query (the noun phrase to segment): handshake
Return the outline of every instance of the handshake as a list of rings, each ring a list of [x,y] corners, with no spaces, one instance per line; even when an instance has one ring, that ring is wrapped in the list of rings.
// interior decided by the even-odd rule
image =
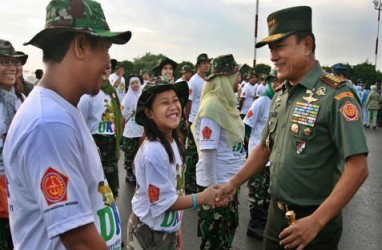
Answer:
[[[207,204],[213,207],[223,207],[227,206],[230,201],[232,201],[237,189],[236,187],[229,182],[230,183],[224,184],[218,184],[211,186],[207,188],[203,191],[197,194],[198,204]]]

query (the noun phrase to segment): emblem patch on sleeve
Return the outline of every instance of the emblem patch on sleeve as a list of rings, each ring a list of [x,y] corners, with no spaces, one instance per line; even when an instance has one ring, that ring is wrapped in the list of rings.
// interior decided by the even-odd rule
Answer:
[[[344,117],[347,121],[357,121],[359,118],[359,111],[357,107],[357,106],[352,103],[348,101],[348,102],[345,103],[340,110],[340,111]]]
[[[202,131],[203,139],[210,139],[212,132],[212,130],[207,126],[205,127],[204,127]]]
[[[249,118],[251,118],[253,115],[253,113],[251,109],[250,109],[247,114],[246,116]]]
[[[345,92],[341,93],[335,96],[336,101],[337,100],[341,100],[341,99],[346,97],[353,98],[354,98],[354,94],[350,92]]]
[[[189,95],[190,95],[194,92],[193,91],[190,87],[189,91]]]
[[[148,188],[148,194],[150,203],[154,203],[158,201],[159,200],[160,190],[160,189],[155,186],[150,184]]]
[[[43,194],[47,203],[49,206],[59,202],[62,202],[67,201],[68,193],[67,195],[68,180],[69,178],[52,167],[49,167],[44,174],[41,179],[40,183],[40,187]]]

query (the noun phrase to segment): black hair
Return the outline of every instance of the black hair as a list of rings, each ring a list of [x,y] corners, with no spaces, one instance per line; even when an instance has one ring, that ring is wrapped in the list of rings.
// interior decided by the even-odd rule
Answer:
[[[89,34],[84,33],[74,32],[66,31],[68,32],[58,32],[44,39],[42,46],[43,54],[43,63],[52,62],[57,63],[61,62],[66,54],[71,43],[76,36],[80,34],[83,34],[89,43],[91,48],[95,50],[97,47],[100,39],[96,37]]]
[[[43,70],[42,69],[38,69],[35,71],[35,75],[37,79],[41,79],[43,75]]]
[[[144,134],[142,137],[142,139],[146,138],[146,136],[149,141],[157,141],[158,139],[165,149],[168,155],[170,162],[170,163],[174,163],[175,158],[174,157],[174,153],[170,144],[163,134],[158,128],[154,121],[150,119],[145,116],[145,118],[144,116],[145,121],[143,125],[144,129]],[[185,151],[184,146],[181,141],[180,139],[180,135],[179,128],[172,130],[172,136],[176,143],[178,147],[180,154],[182,162],[184,162],[185,158]],[[151,109],[153,103],[154,97],[150,98],[145,107]],[[163,92],[168,91],[172,89],[170,85],[169,88],[165,88],[155,94],[157,94]]]
[[[296,35],[297,43],[299,43],[305,38],[309,36],[312,37],[313,43],[312,52],[314,55],[316,47],[315,37],[313,33],[309,31],[301,31],[294,33],[295,37]]]

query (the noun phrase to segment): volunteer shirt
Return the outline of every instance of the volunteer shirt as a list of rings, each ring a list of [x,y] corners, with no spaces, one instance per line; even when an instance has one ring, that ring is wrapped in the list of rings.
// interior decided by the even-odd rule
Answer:
[[[190,112],[189,117],[189,122],[193,122],[195,118],[199,108],[201,95],[204,83],[204,79],[197,74],[194,74],[191,78],[189,82],[189,100],[193,102],[192,103]]]
[[[45,88],[36,86],[26,100],[17,113],[10,128],[4,148],[4,160],[9,192],[10,223],[12,236],[15,249],[48,249],[66,249],[59,239],[60,235],[70,230],[93,222],[110,249],[121,249],[121,227],[119,213],[111,191],[104,175],[100,158],[91,134],[79,110],[54,92]]]
[[[196,138],[200,138],[199,144],[200,150],[207,149],[216,149],[216,169],[217,183],[220,184],[227,183],[234,174],[240,169],[243,164],[245,160],[246,154],[242,142],[239,143],[232,148],[228,146],[226,138],[224,132],[218,124],[211,119],[204,117],[198,120],[197,129],[199,128],[198,132],[201,136],[197,135]],[[204,187],[208,186],[206,181],[206,177],[202,160],[200,158],[196,166],[196,172],[197,184]]]
[[[260,96],[264,93],[266,89],[266,85],[262,84],[259,84],[257,88],[256,89],[255,94],[256,96]]]
[[[255,85],[249,84],[251,83],[248,83],[243,87],[240,98],[244,98],[244,99],[240,113],[245,115],[248,111],[251,106],[255,96]]]
[[[134,107],[128,105],[128,101],[127,98],[124,98],[121,104],[122,115],[125,121],[125,125],[124,129],[123,136],[127,138],[135,138],[140,137],[143,135],[144,129],[143,127],[136,123],[135,117],[136,105],[134,105]]]
[[[247,113],[243,121],[245,124],[252,128],[249,140],[248,148],[250,153],[260,142],[262,131],[268,119],[271,102],[270,98],[266,96],[261,96],[253,102],[252,106]]]
[[[179,151],[175,141],[171,142],[171,146],[175,156],[173,165],[169,162],[169,158],[165,149],[159,141],[151,141],[145,140],[140,147],[134,160],[136,175],[136,191],[132,200],[132,210],[140,220],[153,230],[169,233],[175,232],[180,228],[183,212],[182,210],[174,211],[167,211],[176,201],[179,195],[184,195],[184,175],[185,167],[182,163]]]
[[[88,95],[86,94],[82,96],[78,104],[78,108],[84,116],[86,123],[90,130],[91,134],[110,135],[114,135],[116,130],[115,123],[114,125],[115,117],[115,108],[112,104],[111,97],[101,90],[100,90],[98,94],[94,96]],[[121,107],[117,107],[118,109]]]
[[[126,90],[125,79],[122,75],[120,83],[117,87],[115,87],[119,100],[122,101],[126,93]],[[119,76],[115,73],[112,73],[109,77],[110,84],[113,86],[114,86],[115,81],[118,80]]]
[[[4,103],[0,102],[0,145],[0,176],[4,176],[5,174],[5,172],[3,160],[3,148],[5,139],[7,132],[5,121],[5,116],[6,116],[5,112],[6,112],[4,105]],[[21,101],[18,97],[16,103],[16,109],[17,111],[22,102]]]

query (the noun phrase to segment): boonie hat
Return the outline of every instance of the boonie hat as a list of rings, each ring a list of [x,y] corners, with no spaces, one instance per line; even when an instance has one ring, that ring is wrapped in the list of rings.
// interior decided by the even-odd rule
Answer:
[[[68,31],[90,34],[97,37],[109,39],[112,43],[119,44],[126,44],[131,38],[131,31],[119,32],[111,32],[108,25],[103,11],[101,6],[98,2],[91,0],[51,0],[46,8],[46,21],[45,28],[37,34],[28,42],[23,44],[26,45],[30,44],[37,47],[42,48],[45,39],[61,32]]]
[[[180,72],[180,73],[184,74],[182,73],[191,72],[192,72],[192,69],[190,65],[185,65],[183,66],[182,67],[182,68]]]
[[[16,51],[16,54],[20,56],[21,64],[24,65],[26,64],[28,57],[28,55],[23,52],[19,51]]]
[[[162,76],[154,78],[152,82],[146,84],[139,98],[137,103],[136,114],[136,121],[139,125],[143,126],[148,120],[148,118],[145,113],[144,110],[150,102],[153,97],[158,93],[173,89],[176,93],[178,97],[183,109],[187,103],[189,95],[189,90],[187,81],[181,81],[173,84],[169,82],[167,78]]]
[[[296,32],[303,31],[312,32],[312,9],[308,6],[298,6],[280,10],[270,14],[267,18],[267,21],[269,36],[256,43],[256,48],[259,48],[269,43],[277,41],[282,39]]]
[[[218,75],[229,75],[238,72],[239,68],[239,66],[235,60],[232,54],[227,54],[229,55],[224,55],[214,58],[211,63],[211,73],[207,78],[207,80],[210,80],[214,77]]]
[[[10,42],[2,39],[0,39],[0,55],[21,59],[20,60],[23,66],[24,65],[28,57],[29,56],[25,54],[21,52],[22,53],[17,53],[14,48]]]
[[[174,61],[167,57],[161,57],[158,61],[158,62],[157,66],[153,69],[155,76],[160,76],[162,68],[166,65],[169,64],[171,65],[174,71],[175,71],[176,68],[178,64]]]
[[[198,64],[203,61],[211,61],[212,59],[211,57],[210,59],[206,53],[203,53],[201,54],[197,57],[197,63],[195,64]]]

